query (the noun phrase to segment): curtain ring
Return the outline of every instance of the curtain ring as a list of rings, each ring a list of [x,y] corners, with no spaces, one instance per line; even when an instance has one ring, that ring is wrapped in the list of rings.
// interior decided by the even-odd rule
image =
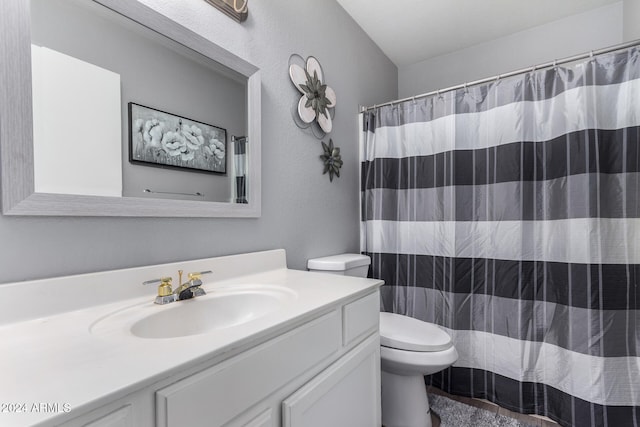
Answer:
[[[553,63],[553,68],[556,69],[557,67],[557,60],[554,60]]]

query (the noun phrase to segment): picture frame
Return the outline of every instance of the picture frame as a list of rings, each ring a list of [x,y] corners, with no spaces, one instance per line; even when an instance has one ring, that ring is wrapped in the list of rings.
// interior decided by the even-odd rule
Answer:
[[[132,102],[128,102],[129,139],[129,163],[146,166],[185,170],[196,172],[216,174],[226,174],[227,153],[227,134],[226,129]]]

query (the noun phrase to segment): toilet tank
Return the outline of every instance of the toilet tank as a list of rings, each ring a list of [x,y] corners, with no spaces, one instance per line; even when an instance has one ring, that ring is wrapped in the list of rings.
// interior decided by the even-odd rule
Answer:
[[[319,272],[343,275],[359,277],[367,277],[369,266],[371,262],[369,256],[358,254],[341,254],[312,259],[308,260],[307,267],[309,271],[315,271]]]

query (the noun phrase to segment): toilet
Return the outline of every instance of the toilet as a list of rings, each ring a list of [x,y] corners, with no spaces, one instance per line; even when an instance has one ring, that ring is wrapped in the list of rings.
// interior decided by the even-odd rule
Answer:
[[[459,358],[450,336],[436,325],[403,315],[381,312],[380,317],[382,403],[382,420],[385,427],[432,427],[424,376],[436,373],[449,367]]]
[[[382,423],[384,427],[432,427],[424,376],[436,373],[449,367],[457,360],[458,355],[450,336],[438,326],[410,317],[392,313],[380,312],[381,370],[382,406]],[[342,254],[308,260],[307,267],[309,271],[366,277],[370,261],[369,256],[357,254]]]

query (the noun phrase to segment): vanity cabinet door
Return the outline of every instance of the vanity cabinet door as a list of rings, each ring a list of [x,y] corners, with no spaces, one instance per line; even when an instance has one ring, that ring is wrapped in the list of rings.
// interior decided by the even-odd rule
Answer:
[[[341,316],[336,309],[295,329],[219,364],[177,382],[156,392],[156,417],[157,427],[204,427],[223,426],[275,392],[317,366],[329,361],[339,352],[341,343]],[[259,421],[256,426],[262,426]]]
[[[380,365],[379,336],[375,333],[364,341],[285,400],[282,405],[283,427],[351,427],[355,426],[374,427],[381,425],[380,387]]]

